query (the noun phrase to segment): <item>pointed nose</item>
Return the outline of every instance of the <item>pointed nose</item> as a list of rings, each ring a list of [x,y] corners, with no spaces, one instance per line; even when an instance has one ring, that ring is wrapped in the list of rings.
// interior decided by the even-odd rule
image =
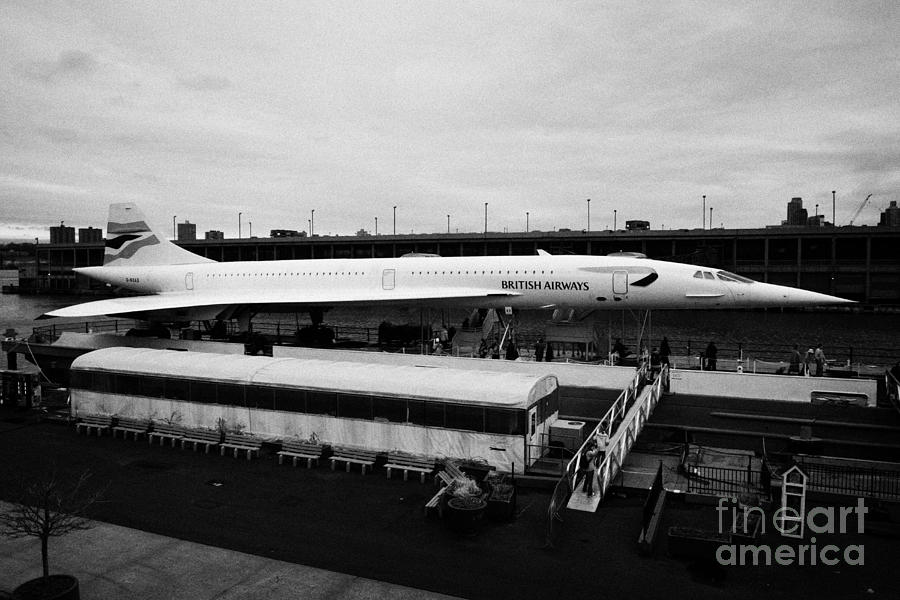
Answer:
[[[856,304],[855,301],[816,292],[785,286],[770,284],[760,284],[760,289],[754,289],[753,298],[772,306],[815,306],[838,305],[849,305]]]

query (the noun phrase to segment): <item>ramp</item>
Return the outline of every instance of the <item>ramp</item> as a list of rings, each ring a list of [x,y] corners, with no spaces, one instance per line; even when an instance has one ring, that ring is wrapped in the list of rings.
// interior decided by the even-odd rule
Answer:
[[[645,384],[649,374],[645,366],[637,370],[633,380],[616,401],[586,441],[600,440],[601,448],[605,444],[601,461],[592,471],[594,478],[594,496],[588,497],[583,491],[578,478],[578,465],[584,445],[567,467],[566,475],[572,483],[573,489],[566,508],[576,510],[594,512],[614,479],[622,469],[628,454],[662,396],[662,384],[667,375],[667,369],[663,369],[653,382]]]

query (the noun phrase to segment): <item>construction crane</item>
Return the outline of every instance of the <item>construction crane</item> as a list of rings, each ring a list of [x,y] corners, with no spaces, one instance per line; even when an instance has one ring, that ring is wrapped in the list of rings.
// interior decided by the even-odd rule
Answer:
[[[871,198],[872,194],[869,194],[865,199],[860,205],[850,220],[850,225],[852,226],[854,221],[865,207],[868,203],[870,198]]]

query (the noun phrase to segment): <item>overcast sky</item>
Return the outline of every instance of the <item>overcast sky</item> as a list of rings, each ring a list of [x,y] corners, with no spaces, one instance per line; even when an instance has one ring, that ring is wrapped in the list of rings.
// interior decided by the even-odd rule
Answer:
[[[245,234],[266,235],[273,228],[305,229],[315,208],[315,233],[351,234],[362,228],[390,234],[396,205],[398,233],[446,232],[448,213],[453,231],[483,231],[486,201],[490,230],[524,231],[527,210],[531,229],[586,228],[589,197],[592,229],[611,228],[615,208],[620,228],[626,219],[647,219],[653,228],[700,228],[704,193],[716,227],[757,227],[782,221],[790,197],[801,196],[811,215],[816,203],[831,221],[831,190],[837,190],[837,223],[845,225],[867,194],[874,197],[856,223],[877,223],[879,209],[900,198],[900,6],[896,1],[658,2],[209,2],[50,2],[5,0],[0,13],[0,239],[46,237],[51,224],[105,227],[108,203],[133,200],[170,236],[173,217],[236,237],[240,211]]]

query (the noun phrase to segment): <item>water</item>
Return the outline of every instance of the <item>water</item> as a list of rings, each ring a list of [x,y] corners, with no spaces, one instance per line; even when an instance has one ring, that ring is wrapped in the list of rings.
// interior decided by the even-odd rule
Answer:
[[[596,318],[604,337],[608,334],[613,339],[620,337],[630,349],[634,349],[643,324],[644,337],[654,346],[664,336],[668,337],[675,353],[680,354],[690,345],[693,353],[701,351],[711,339],[715,341],[723,358],[739,350],[767,354],[768,358],[785,359],[791,346],[797,343],[801,351],[821,343],[828,357],[842,361],[852,357],[854,363],[890,365],[900,359],[897,341],[900,330],[900,314],[861,314],[847,312],[677,311],[657,310],[642,324],[637,313],[618,311],[598,312]],[[338,307],[326,313],[326,324],[359,328],[368,327],[375,330],[383,320],[398,324],[433,324],[436,328],[443,323],[459,327],[469,312],[461,309],[454,310],[426,309],[380,306],[366,307]],[[30,334],[33,327],[55,323],[74,322],[66,319],[34,321],[35,317],[50,310],[90,300],[79,296],[36,296],[0,295],[0,332],[12,327],[22,336]],[[524,345],[530,345],[542,332],[550,311],[523,311],[519,317],[519,332]],[[309,323],[309,315],[302,313],[296,317],[292,314],[270,315],[260,317],[280,324],[284,333]]]

